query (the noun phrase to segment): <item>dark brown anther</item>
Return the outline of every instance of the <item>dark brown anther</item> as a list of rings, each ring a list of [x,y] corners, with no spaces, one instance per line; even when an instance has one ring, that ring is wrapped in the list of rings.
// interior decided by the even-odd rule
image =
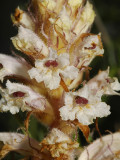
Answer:
[[[2,70],[3,66],[0,62],[0,70],[1,68]]]
[[[49,60],[45,62],[45,66],[48,67],[52,66],[53,67],[57,67],[58,66],[58,62],[55,60]]]
[[[78,96],[76,96],[75,99],[76,104],[79,104],[84,105],[88,104],[88,100],[86,98]]]
[[[20,91],[16,92],[15,91],[12,95],[14,96],[12,97],[24,97],[25,93]]]

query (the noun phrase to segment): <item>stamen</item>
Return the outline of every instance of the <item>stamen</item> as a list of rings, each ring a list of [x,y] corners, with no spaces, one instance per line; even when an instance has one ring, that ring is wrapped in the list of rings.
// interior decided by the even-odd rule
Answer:
[[[20,91],[16,92],[15,91],[12,95],[14,96],[12,97],[24,97],[25,93]]]
[[[3,66],[0,62],[0,70],[1,68],[2,70]]]
[[[86,98],[78,96],[76,96],[75,99],[76,104],[84,104],[82,105],[88,104],[88,100]]]
[[[49,60],[47,61],[46,61],[44,65],[47,67],[53,66],[51,67],[57,67],[58,66],[58,62],[55,60]]]

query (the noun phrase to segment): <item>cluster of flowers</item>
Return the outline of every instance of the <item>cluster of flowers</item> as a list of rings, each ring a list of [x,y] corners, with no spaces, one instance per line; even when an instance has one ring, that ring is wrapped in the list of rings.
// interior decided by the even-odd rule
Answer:
[[[77,128],[80,128],[87,139],[89,134],[89,129],[88,125],[92,124],[94,119],[108,116],[110,113],[110,106],[101,100],[101,98],[104,94],[109,95],[119,95],[116,91],[120,90],[120,85],[117,78],[109,78],[109,68],[104,71],[100,71],[96,76],[89,80],[88,73],[90,69],[89,65],[96,56],[102,56],[104,52],[101,40],[101,35],[90,34],[89,32],[95,17],[92,5],[88,1],[82,0],[32,0],[30,6],[28,7],[28,11],[23,11],[18,7],[15,12],[15,14],[11,16],[13,22],[18,28],[18,32],[17,36],[11,38],[12,42],[16,49],[22,52],[27,58],[21,56],[16,53],[16,57],[8,56],[0,53],[0,93],[1,97],[0,102],[0,111],[5,112],[10,111],[12,115],[17,113],[21,110],[33,114],[42,123],[49,126],[50,131],[46,137],[40,143],[24,135],[16,133],[0,133],[0,141],[3,141],[4,145],[0,153],[0,157],[2,158],[10,151],[16,151],[27,156],[31,156],[33,160],[41,159],[70,160],[75,159],[75,150],[79,148],[79,143],[72,136],[77,133]]]

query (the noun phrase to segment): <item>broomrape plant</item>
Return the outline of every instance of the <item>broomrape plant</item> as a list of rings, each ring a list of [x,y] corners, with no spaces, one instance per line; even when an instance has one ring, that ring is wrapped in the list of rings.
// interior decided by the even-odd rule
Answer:
[[[92,4],[88,1],[84,0],[32,0],[28,8],[28,11],[24,11],[18,7],[15,11],[15,14],[11,16],[14,25],[18,26],[18,34],[14,37],[11,38],[14,47],[21,52],[28,58],[21,56],[16,53],[16,56],[11,56],[0,54],[0,93],[1,97],[0,102],[0,112],[9,112],[12,114],[17,114],[20,110],[28,113],[25,122],[25,134],[15,133],[0,133],[0,139],[3,143],[0,152],[0,159],[4,158],[10,151],[15,151],[25,156],[25,159],[40,160],[74,160],[78,155],[78,151],[81,150],[77,141],[77,129],[79,128],[83,133],[87,141],[89,137],[89,125],[93,123],[95,119],[105,117],[110,115],[110,106],[101,100],[103,95],[119,95],[120,85],[117,78],[113,77],[114,78],[109,77],[109,68],[104,71],[100,71],[96,76],[91,79],[88,78],[90,69],[89,65],[96,56],[102,56],[104,52],[101,40],[101,34],[96,35],[89,33],[95,17],[95,15]],[[80,156],[78,160],[101,160],[110,158],[116,160],[120,158],[120,132],[108,136],[96,141],[85,149]],[[35,116],[40,122],[49,128],[49,132],[45,138],[41,142],[37,142],[36,140],[31,138],[28,131],[29,127],[29,119],[31,115]]]

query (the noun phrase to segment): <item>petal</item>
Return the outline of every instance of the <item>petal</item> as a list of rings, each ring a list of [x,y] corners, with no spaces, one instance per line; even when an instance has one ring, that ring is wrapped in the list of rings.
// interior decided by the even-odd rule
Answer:
[[[86,147],[78,159],[79,160],[86,160],[90,159],[92,160],[92,159],[96,160],[111,159],[120,159],[120,153],[119,155],[120,147],[120,133],[118,132],[115,133],[110,135],[104,136],[99,139],[98,139]]]
[[[89,90],[87,89],[89,89],[87,85],[88,84],[84,85],[84,87],[83,87],[76,92],[73,92],[74,95],[78,95],[83,97],[87,99],[88,99],[89,95]],[[94,96],[94,98],[95,98],[95,97]]]
[[[60,84],[60,81],[61,79],[59,75],[59,71],[55,72],[49,71],[51,72],[46,73],[46,75],[44,75],[44,80],[45,86],[51,90],[59,88]]]
[[[10,112],[11,114],[15,114],[19,112],[19,108],[16,106],[11,106],[10,108]]]
[[[77,116],[78,121],[84,125],[89,125],[94,122],[92,121],[97,118],[95,117],[101,117],[99,118],[106,117],[110,114],[110,106],[103,102],[99,102],[99,103],[91,105],[89,105],[89,108],[84,107],[76,113],[76,118]]]
[[[85,111],[81,109],[80,111],[79,109],[77,113],[76,111],[76,119],[78,119],[78,121],[84,125],[89,125],[93,123],[93,119],[91,115],[90,116],[86,116],[88,115],[84,112]],[[90,112],[89,109],[88,112]]]
[[[72,107],[73,103],[73,93],[72,95],[70,91],[69,93],[65,93],[65,104],[67,105],[71,105]]]
[[[45,109],[46,99],[42,96],[39,94],[35,92],[30,88],[27,86],[20,84],[16,83],[12,83],[9,81],[8,80],[6,84],[8,91],[8,93],[11,94],[19,91],[24,93],[26,94],[24,98],[23,96],[23,101],[24,105],[26,104],[31,105],[29,106],[36,108],[34,109],[38,109],[42,111]],[[24,111],[24,108],[23,109]]]
[[[84,36],[82,43],[81,41],[80,47],[77,47],[76,50],[76,54],[80,53],[79,54],[79,63],[77,67],[80,68],[83,66],[88,66],[96,56],[101,55],[99,56],[103,55],[104,51],[101,40],[100,34],[96,35],[92,35],[88,34],[87,36],[87,33],[85,38]]]
[[[63,118],[61,119],[66,121],[67,120],[71,120],[72,121],[76,119],[76,113],[80,110],[78,108],[74,107],[74,108],[70,106],[64,106],[59,109],[61,118]]]
[[[21,25],[29,29],[34,30],[35,29],[35,25],[34,25],[33,21],[28,13],[22,10],[18,7],[17,7],[15,11],[15,14],[13,15],[11,15],[12,20],[15,25]]]
[[[50,144],[54,144],[62,142],[68,141],[71,139],[69,137],[59,130],[57,128],[53,128],[52,130],[46,138],[47,143]]]
[[[68,78],[72,80],[76,78],[77,78],[79,70],[77,70],[79,69],[73,66],[67,66],[65,69],[60,71],[60,72],[63,76],[64,78]]]
[[[27,156],[40,157],[41,154],[40,151],[38,156],[38,150],[40,150],[40,147],[37,141],[31,138],[29,140],[28,137],[22,134],[16,133],[12,133],[2,132],[4,133],[0,133],[0,141],[3,142],[4,145],[3,146],[1,150],[0,151],[0,158],[4,158],[6,155],[7,154],[11,151],[15,151],[23,155]],[[31,143],[31,147],[30,145]],[[35,149],[36,147],[36,151]]]
[[[54,19],[53,18],[52,21],[50,20],[52,19],[48,19],[52,22],[53,20],[54,21],[56,21],[56,25],[56,26],[60,26],[57,28],[62,28],[63,32],[64,32],[63,37],[65,36],[65,38],[68,42],[70,39],[70,30],[72,27],[72,20],[68,12],[67,11],[66,7],[63,5],[62,9],[59,15],[59,19],[57,21]]]
[[[40,71],[42,70],[35,68],[33,68],[29,70],[28,73],[31,79],[35,78],[38,83],[39,81],[39,83],[43,81],[44,79],[44,74],[45,76],[44,72],[41,72],[44,70]]]
[[[63,53],[58,56],[58,61],[60,68],[64,68],[64,67],[69,65],[70,64],[69,59],[69,54],[67,53]]]
[[[38,81],[36,82],[41,82],[43,81],[46,87],[50,89],[51,90],[59,88],[60,82],[61,79],[59,75],[60,71],[58,68],[56,71],[55,71],[50,68],[44,67],[44,63],[45,59],[40,61],[38,59],[35,64],[36,68],[33,68],[30,70],[28,72],[31,78],[34,78]]]
[[[28,71],[28,73],[31,79],[35,78],[37,82],[41,82],[44,81],[44,77],[47,72],[49,69],[47,70],[44,66],[44,60],[36,60],[35,63],[35,67],[34,67]]]
[[[21,26],[19,28],[18,35],[12,38],[11,38],[14,45],[17,49],[25,53],[25,54],[32,55],[34,56],[32,57],[37,57],[37,55],[39,59],[41,55],[42,56],[47,56],[48,54],[48,49],[46,45],[44,43],[34,32],[29,29],[25,28]]]
[[[64,154],[66,158],[66,155],[68,160],[69,158],[67,157],[71,157],[71,153],[72,155],[74,150],[75,149],[79,147],[79,144],[77,142],[73,142],[69,137],[70,136],[68,136],[58,129],[57,128],[53,128],[49,134],[47,136],[40,144],[41,148],[43,148],[43,151],[47,151],[46,150],[50,152],[53,158],[58,157],[63,159],[65,158],[61,156],[63,155],[64,157]]]
[[[120,94],[115,91],[119,91],[120,89],[120,83],[119,83],[117,78],[116,77],[112,78],[109,77],[109,67],[108,69],[104,71],[100,71],[98,75],[97,75],[93,78],[87,83],[88,85],[89,90],[91,90],[96,93],[103,92],[103,94],[112,95],[120,95]]]
[[[54,48],[49,47],[49,55],[48,60],[53,60],[57,59],[58,56],[56,50],[52,49]]]
[[[111,83],[111,88],[116,91],[120,91],[120,83],[119,83],[117,78],[115,77],[113,78],[114,82]]]
[[[14,114],[18,113],[20,109],[24,112],[25,111],[30,111],[34,109],[34,110],[43,111],[48,108],[50,109],[50,105],[46,99],[46,98],[32,90],[30,87],[17,83],[12,83],[9,81],[7,81],[6,86],[8,88],[4,89],[3,90],[0,86],[0,93],[2,98],[0,100],[0,108],[1,112],[4,112],[9,111],[13,114]]]
[[[94,106],[94,110],[95,108],[94,112],[94,116],[102,118],[102,117],[106,117],[111,114],[110,110],[110,106],[103,102],[100,102]],[[94,117],[94,119],[95,119],[95,118]]]
[[[7,89],[4,89],[0,88],[0,93],[2,98],[0,100],[0,110],[1,112],[5,112],[9,111],[13,114],[14,114],[18,113],[21,108],[22,112],[27,111],[34,111],[33,113],[42,123],[46,125],[50,125],[53,121],[55,117],[54,116],[53,108],[52,107],[45,97],[34,91],[29,87],[21,84],[16,83],[12,83],[9,81],[7,81],[7,85],[6,83]],[[41,116],[41,112],[42,114],[44,116]]]
[[[3,55],[5,54],[0,54],[0,64],[2,64],[3,68],[0,69],[0,80],[3,81],[3,78],[6,76],[12,75],[21,76],[27,79],[29,79],[29,76],[27,72],[30,67],[29,66],[23,59],[19,60],[18,59],[11,56]]]

